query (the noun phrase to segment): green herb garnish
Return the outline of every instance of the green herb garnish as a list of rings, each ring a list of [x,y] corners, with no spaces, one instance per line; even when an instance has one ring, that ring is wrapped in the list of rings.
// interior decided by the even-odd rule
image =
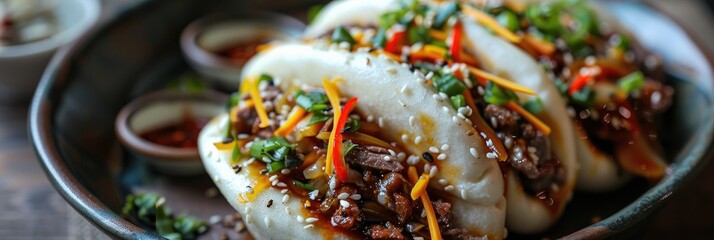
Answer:
[[[487,103],[498,105],[502,105],[512,101],[517,101],[518,99],[517,95],[512,91],[502,88],[496,84],[489,81],[486,85],[484,99]]]
[[[332,42],[337,43],[346,42],[351,46],[355,44],[356,43],[352,36],[350,34],[344,27],[340,26],[338,26],[334,31],[332,37]]]
[[[434,80],[434,85],[437,90],[444,93],[449,96],[454,96],[460,94],[464,91],[466,87],[464,83],[460,81],[457,77],[452,74],[446,74]]]
[[[638,71],[635,72],[627,75],[619,79],[617,83],[619,88],[629,94],[633,92],[638,91],[643,87],[644,83],[644,76],[642,72]]]

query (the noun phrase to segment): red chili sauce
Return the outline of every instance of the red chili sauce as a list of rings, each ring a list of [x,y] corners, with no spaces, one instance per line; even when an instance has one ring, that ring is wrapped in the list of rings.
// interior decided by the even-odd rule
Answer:
[[[231,60],[240,62],[244,62],[251,58],[257,53],[257,49],[259,45],[264,44],[270,41],[270,39],[266,37],[262,36],[257,36],[249,40],[238,42],[222,49],[216,52],[219,56],[231,59]]]
[[[199,119],[188,116],[185,116],[181,122],[179,122],[159,127],[140,134],[142,138],[156,144],[170,147],[183,148],[196,148],[198,144],[198,134],[208,121],[208,119]]]

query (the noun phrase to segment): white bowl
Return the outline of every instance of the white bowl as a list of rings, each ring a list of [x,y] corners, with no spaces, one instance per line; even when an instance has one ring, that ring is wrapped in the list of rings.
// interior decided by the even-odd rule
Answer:
[[[181,176],[201,174],[205,172],[202,165],[197,148],[180,148],[161,145],[149,141],[139,136],[143,133],[162,127],[181,122],[187,114],[193,118],[209,120],[215,116],[225,112],[226,94],[207,90],[199,93],[191,92],[179,92],[171,90],[164,90],[141,96],[123,107],[117,116],[115,123],[115,131],[120,142],[128,149],[132,156],[141,161],[146,161],[162,173]]]
[[[192,68],[207,79],[217,82],[218,86],[228,90],[233,90],[240,84],[240,71],[245,62],[226,58],[214,53],[233,44],[250,41],[258,35],[275,41],[286,42],[299,40],[305,27],[304,23],[289,16],[265,11],[253,11],[238,13],[221,13],[207,16],[194,21],[186,27],[181,36],[181,50]]]
[[[75,40],[83,33],[97,22],[101,13],[100,5],[97,0],[57,0],[53,9],[58,25],[58,32],[47,38],[40,40],[22,44],[0,47],[0,102],[16,100],[29,98],[34,91],[48,62],[57,49]]]

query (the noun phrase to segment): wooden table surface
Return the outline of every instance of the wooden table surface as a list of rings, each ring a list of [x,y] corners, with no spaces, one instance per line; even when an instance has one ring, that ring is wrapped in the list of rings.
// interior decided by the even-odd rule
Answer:
[[[106,238],[76,213],[51,186],[38,163],[27,136],[27,103],[0,103],[0,239],[89,239]],[[713,163],[708,165],[696,179],[674,196],[669,204],[661,211],[652,224],[642,235],[642,239],[714,239],[714,163]],[[714,50],[714,30],[711,26],[714,21],[709,10],[703,2],[695,1],[650,0],[654,5],[668,13],[690,30],[697,38],[701,39],[708,49]],[[103,0],[105,12],[135,0]]]

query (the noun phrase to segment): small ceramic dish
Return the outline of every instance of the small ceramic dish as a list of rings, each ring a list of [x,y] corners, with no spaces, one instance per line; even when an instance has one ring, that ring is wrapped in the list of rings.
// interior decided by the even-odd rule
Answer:
[[[115,123],[115,130],[118,138],[123,145],[128,148],[133,156],[139,159],[147,161],[162,173],[173,175],[192,175],[204,172],[197,149],[188,142],[196,142],[197,135],[191,133],[201,129],[210,118],[224,111],[226,98],[225,94],[212,91],[194,92],[182,92],[165,90],[148,94],[135,99],[123,108],[117,116]],[[174,143],[167,145],[172,139]]]
[[[56,32],[44,39],[8,46],[0,46],[0,101],[9,101],[29,98],[34,91],[35,87],[39,81],[45,67],[57,49],[73,41],[97,22],[101,10],[97,0],[57,0],[51,10],[52,14],[56,19]]]
[[[220,86],[229,89],[235,89],[240,81],[240,71],[245,61],[255,54],[258,45],[273,41],[294,41],[299,39],[305,26],[302,22],[291,17],[276,13],[263,11],[252,11],[252,12],[228,14],[227,13],[211,15],[194,21],[181,33],[181,49],[189,64],[198,72],[207,78],[217,81]]]

